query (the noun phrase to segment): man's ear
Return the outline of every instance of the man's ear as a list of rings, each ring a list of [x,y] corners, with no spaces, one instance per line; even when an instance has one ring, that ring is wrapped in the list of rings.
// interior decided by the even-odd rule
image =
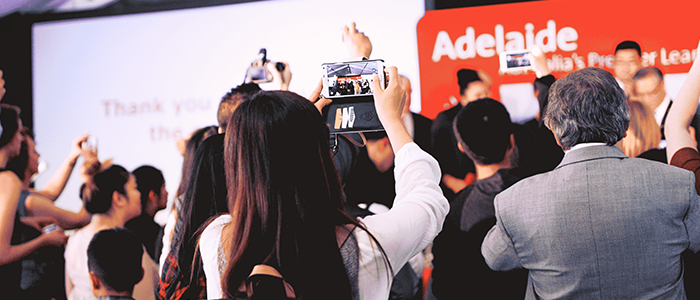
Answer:
[[[159,196],[154,190],[150,190],[148,195],[148,199],[150,203],[158,203],[160,198],[160,194]]]
[[[116,191],[114,191],[112,195],[112,204],[117,206],[121,206],[125,200],[125,197],[118,192]]]
[[[101,282],[98,276],[93,272],[89,272],[89,275],[93,290],[99,290],[101,286]]]

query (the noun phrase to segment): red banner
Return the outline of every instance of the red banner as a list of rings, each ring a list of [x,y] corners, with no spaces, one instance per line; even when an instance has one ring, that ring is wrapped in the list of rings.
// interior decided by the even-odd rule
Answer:
[[[506,74],[499,73],[499,53],[510,50],[520,50],[536,43],[545,53],[554,76],[560,78],[575,70],[587,67],[600,67],[612,72],[613,53],[617,44],[625,40],[634,40],[642,46],[642,66],[657,66],[666,74],[687,72],[696,56],[700,31],[696,31],[698,3],[691,1],[625,1],[593,0],[589,1],[541,1],[433,11],[428,11],[418,24],[417,30],[422,106],[422,114],[433,119],[439,112],[454,105],[449,98],[460,99],[456,74],[459,69],[464,68],[483,70],[491,77],[493,98],[500,99],[499,85],[515,83],[532,83],[535,78],[534,73]]]

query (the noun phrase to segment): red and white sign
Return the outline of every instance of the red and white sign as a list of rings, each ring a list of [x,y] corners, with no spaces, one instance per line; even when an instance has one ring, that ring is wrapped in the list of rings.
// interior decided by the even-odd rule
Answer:
[[[626,1],[593,0],[589,1],[540,1],[456,9],[428,11],[418,24],[417,31],[421,89],[422,114],[432,119],[441,111],[452,106],[450,98],[460,99],[456,74],[459,69],[466,68],[483,70],[492,78],[493,99],[500,99],[499,84],[530,83],[536,78],[533,72],[514,74],[499,73],[499,52],[524,49],[533,44],[539,45],[545,53],[554,76],[560,78],[575,70],[587,67],[599,67],[612,72],[613,53],[617,44],[625,40],[634,40],[642,46],[643,66],[658,66],[665,74],[686,73],[696,56],[696,48],[700,34],[697,24],[697,3],[690,1]]]

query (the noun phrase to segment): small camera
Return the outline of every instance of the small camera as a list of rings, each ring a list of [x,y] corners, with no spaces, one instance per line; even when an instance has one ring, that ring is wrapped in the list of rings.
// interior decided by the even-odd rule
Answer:
[[[380,85],[385,88],[387,84],[384,69],[384,61],[380,59],[368,60],[328,63],[322,64],[323,88],[322,93],[324,97],[333,99],[332,103],[324,109],[324,115],[330,127],[331,133],[359,132],[382,131],[383,127],[377,116],[371,86],[374,79],[374,74],[378,75]]]
[[[271,63],[267,58],[267,52],[265,48],[261,48],[256,58],[251,64],[246,73],[245,83],[265,83],[273,81],[273,76],[267,68],[267,64]],[[275,67],[279,72],[283,72],[286,67],[282,62],[275,63]]]
[[[529,59],[530,50],[516,50],[514,51],[509,51],[501,52],[499,56],[500,66],[500,70],[504,72],[521,70],[525,70],[532,69],[532,64]]]

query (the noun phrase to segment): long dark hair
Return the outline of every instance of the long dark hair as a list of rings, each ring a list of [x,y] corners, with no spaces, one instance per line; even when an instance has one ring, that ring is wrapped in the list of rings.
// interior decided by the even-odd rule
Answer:
[[[327,128],[320,114],[310,101],[292,92],[276,91],[259,92],[252,98],[243,102],[233,115],[229,127],[237,130],[225,133],[225,162],[228,192],[228,205],[233,219],[230,256],[222,281],[223,292],[229,297],[234,296],[255,265],[263,263],[276,267],[287,281],[293,286],[297,295],[307,299],[351,299],[350,285],[336,241],[335,226],[358,222],[343,212],[343,201],[340,181],[330,153]]]
[[[198,228],[212,216],[228,212],[226,182],[224,168],[223,147],[224,135],[215,135],[206,139],[198,148],[192,162],[192,172],[182,181],[186,181],[186,188],[183,194],[182,203],[178,215],[178,223],[182,226],[177,236],[173,238],[173,246],[178,262],[183,280],[189,282],[187,291],[181,299],[196,298],[201,292],[193,289],[197,286],[197,281],[202,270],[200,265],[201,261],[192,262],[195,257],[198,233]]]
[[[176,197],[182,195],[187,187],[186,184],[188,182],[183,179],[187,178],[192,171],[193,167],[193,162],[195,154],[198,148],[204,140],[210,136],[217,134],[217,127],[212,125],[212,126],[203,127],[193,132],[189,139],[187,140],[183,157],[183,163],[181,177],[181,182],[176,193]]]
[[[3,129],[0,132],[0,148],[8,145],[18,130],[20,130],[20,109],[16,106],[4,103],[0,103],[0,129]]]

